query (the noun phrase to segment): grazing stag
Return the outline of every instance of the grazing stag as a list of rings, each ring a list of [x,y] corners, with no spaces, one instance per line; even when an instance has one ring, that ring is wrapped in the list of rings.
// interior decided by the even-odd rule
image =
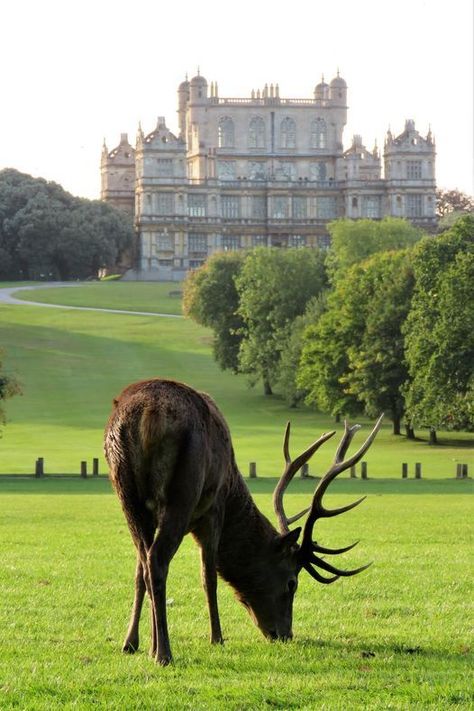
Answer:
[[[289,453],[289,423],[284,438],[285,470],[274,492],[274,506],[280,529],[278,533],[256,506],[236,465],[229,430],[223,417],[210,397],[184,384],[168,380],[154,379],[129,385],[116,400],[105,432],[105,450],[112,482],[120,499],[137,552],[134,601],[132,614],[123,650],[132,653],[137,650],[139,642],[139,620],[145,592],[150,596],[152,617],[152,654],[161,665],[167,665],[172,658],[166,620],[166,584],[169,565],[185,534],[191,532],[201,548],[202,578],[209,610],[212,643],[223,643],[217,604],[217,573],[229,583],[263,634],[274,641],[292,639],[292,609],[299,573],[303,568],[320,583],[332,583],[341,576],[350,576],[365,570],[366,565],[351,571],[337,569],[318,554],[338,554],[349,550],[356,544],[338,549],[324,548],[313,540],[313,528],[318,519],[337,515],[358,505],[363,499],[335,510],[325,509],[322,498],[330,482],[339,474],[359,461],[372,443],[381,424],[381,417],[357,454],[343,461],[350,443],[359,426],[348,427],[347,423],[332,466],[319,482],[310,507],[296,516],[288,517],[283,508],[283,494],[295,474],[334,432],[324,434],[292,462]],[[296,544],[302,528],[289,529],[290,524],[308,512],[301,544]],[[323,576],[316,568],[331,573],[330,577]]]

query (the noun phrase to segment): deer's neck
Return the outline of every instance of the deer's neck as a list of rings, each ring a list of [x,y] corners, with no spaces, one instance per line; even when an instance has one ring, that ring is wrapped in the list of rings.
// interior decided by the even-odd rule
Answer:
[[[253,590],[258,582],[257,577],[265,574],[261,563],[265,560],[266,554],[278,536],[277,531],[260,511],[255,504],[242,477],[238,473],[231,485],[226,501],[225,514],[218,552],[218,558],[217,565],[220,575],[236,589],[243,592],[248,584]]]

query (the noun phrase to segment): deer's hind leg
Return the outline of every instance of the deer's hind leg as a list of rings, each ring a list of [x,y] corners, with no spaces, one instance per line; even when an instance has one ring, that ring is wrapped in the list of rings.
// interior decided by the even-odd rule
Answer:
[[[128,629],[122,650],[127,653],[133,654],[138,650],[139,644],[139,624],[146,588],[143,566],[142,565],[140,554],[137,551],[137,560],[135,578],[135,593],[131,617]]]

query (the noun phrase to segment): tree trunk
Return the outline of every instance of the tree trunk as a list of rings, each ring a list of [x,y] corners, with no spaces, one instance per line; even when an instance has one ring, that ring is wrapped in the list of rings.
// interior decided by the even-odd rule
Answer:
[[[438,444],[436,429],[434,427],[430,427],[429,432],[429,445],[434,445]]]
[[[412,440],[416,439],[415,438],[415,434],[414,429],[411,423],[405,423],[405,430],[407,439]]]
[[[264,395],[269,396],[273,395],[273,393],[270,382],[269,381],[265,376],[263,379]]]
[[[396,414],[392,414],[393,428],[393,434],[396,435],[400,435],[401,433],[401,420],[400,415]]]
[[[335,423],[340,423],[341,419],[341,414],[339,413],[338,412],[335,416]]]

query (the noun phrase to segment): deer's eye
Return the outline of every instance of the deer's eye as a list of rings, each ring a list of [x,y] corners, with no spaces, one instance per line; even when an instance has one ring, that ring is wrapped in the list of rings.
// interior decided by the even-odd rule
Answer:
[[[297,585],[296,580],[294,579],[290,579],[288,582],[288,589],[290,593],[294,593],[296,589]]]

